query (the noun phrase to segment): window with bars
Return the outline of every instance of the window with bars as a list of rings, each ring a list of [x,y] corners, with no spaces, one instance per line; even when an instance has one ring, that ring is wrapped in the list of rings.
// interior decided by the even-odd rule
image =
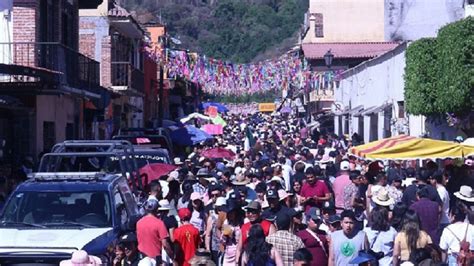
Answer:
[[[324,37],[323,22],[323,14],[321,13],[314,13],[313,16],[315,23],[315,37],[320,38]]]

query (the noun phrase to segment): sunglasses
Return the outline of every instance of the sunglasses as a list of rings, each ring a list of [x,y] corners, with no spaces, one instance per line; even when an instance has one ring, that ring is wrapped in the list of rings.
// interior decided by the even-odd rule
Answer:
[[[220,196],[219,195],[219,193],[215,194],[213,193],[210,195],[212,198]]]
[[[250,209],[249,210],[248,208],[247,213],[256,214],[260,213],[259,212],[258,210]]]

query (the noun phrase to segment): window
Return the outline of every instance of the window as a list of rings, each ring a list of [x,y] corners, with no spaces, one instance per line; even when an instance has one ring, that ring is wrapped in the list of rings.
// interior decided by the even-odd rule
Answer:
[[[398,106],[398,118],[405,118],[405,114],[404,101],[399,101],[397,102]]]
[[[117,217],[120,217],[121,224],[126,224],[126,223],[128,220],[128,215],[127,211],[126,206],[122,198],[122,197],[121,193],[117,190],[115,190],[114,193],[115,208],[115,212]]]
[[[323,24],[323,14],[321,13],[316,13],[314,14],[313,14],[315,22],[315,37],[320,38],[324,37]]]
[[[43,151],[47,151],[51,149],[55,143],[56,142],[55,135],[55,122],[51,122],[45,121],[43,123]]]

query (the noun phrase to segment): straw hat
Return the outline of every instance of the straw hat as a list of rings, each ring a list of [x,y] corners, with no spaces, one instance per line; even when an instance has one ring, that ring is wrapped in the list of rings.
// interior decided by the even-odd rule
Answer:
[[[102,265],[102,263],[101,259],[95,256],[90,256],[86,251],[82,250],[78,250],[73,252],[70,260],[65,260],[60,262],[60,266],[76,266],[83,265],[81,266],[98,265]]]
[[[212,261],[211,256],[211,254],[204,249],[203,248],[199,248],[196,252],[194,257],[189,260],[188,263],[192,265],[204,265],[213,266],[216,264]]]
[[[461,186],[459,191],[454,193],[455,196],[460,199],[464,201],[470,202],[474,202],[474,193],[473,189],[469,186],[463,185],[465,186]]]
[[[388,192],[385,188],[381,188],[372,199],[375,204],[382,206],[389,206],[394,204],[395,203],[394,199],[390,197]]]

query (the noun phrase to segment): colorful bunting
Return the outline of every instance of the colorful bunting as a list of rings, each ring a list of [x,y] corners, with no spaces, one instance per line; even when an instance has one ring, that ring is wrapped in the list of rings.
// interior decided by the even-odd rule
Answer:
[[[252,64],[235,64],[202,56],[184,51],[170,50],[166,61],[166,65],[168,72],[170,78],[183,77],[193,82],[200,84],[205,92],[217,95],[242,95],[258,93],[273,90],[277,91],[288,90],[291,88],[300,89],[304,89],[308,91],[322,89],[334,86],[333,82],[337,82],[337,78],[342,71],[331,71],[315,72],[310,70],[306,61],[297,55],[286,54],[275,60],[269,60]]]

